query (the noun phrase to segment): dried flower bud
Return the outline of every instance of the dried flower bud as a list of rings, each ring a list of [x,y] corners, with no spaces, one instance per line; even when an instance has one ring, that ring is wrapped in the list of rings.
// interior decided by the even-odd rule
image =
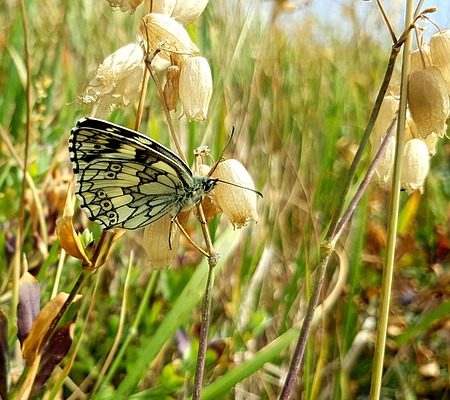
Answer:
[[[160,55],[169,58],[176,54],[189,55],[198,53],[199,51],[195,44],[191,40],[187,32],[183,26],[172,18],[166,15],[154,13],[150,13],[145,16],[142,21],[140,27],[140,33],[145,43],[149,53],[153,53],[157,50],[161,50]]]
[[[111,7],[115,8],[119,8],[122,12],[128,12],[131,14],[133,14],[138,6],[144,1],[142,0],[107,0]]]
[[[164,98],[169,111],[175,110],[176,106],[179,96],[179,82],[180,70],[178,66],[170,66],[166,71],[166,82],[164,86]]]
[[[377,150],[393,121],[396,117],[398,111],[399,103],[399,99],[389,95],[384,97],[379,113],[378,117],[375,123],[371,137],[371,143],[373,148]]]
[[[143,235],[143,241],[142,245],[146,252],[147,256],[147,260],[150,266],[155,269],[166,267],[170,267],[173,263],[175,257],[179,246],[180,236],[180,231],[175,223],[172,222],[172,218],[170,215],[166,215],[157,221],[145,227]]]
[[[86,104],[93,103],[97,104],[99,108],[110,112],[119,107],[128,105],[137,98],[140,92],[143,73],[144,69],[143,54],[142,48],[136,44],[130,44],[121,48],[106,58],[98,67],[95,78],[90,82],[84,93],[79,99]]]
[[[177,0],[152,0],[151,5],[152,7],[151,12],[154,13],[158,13],[167,15],[171,16],[175,7]]]
[[[189,121],[195,120],[200,121],[206,119],[208,111],[209,103],[211,99],[213,86],[211,71],[208,62],[204,57],[197,56],[187,58],[181,68],[179,90],[180,98],[183,105],[183,111]]]
[[[392,178],[395,155],[396,137],[393,134],[388,140],[385,151],[379,161],[375,171],[377,177],[378,183],[382,188],[387,188],[390,186]]]
[[[416,190],[418,190],[421,194],[423,191],[423,185],[430,168],[430,158],[427,146],[423,140],[419,139],[412,139],[405,143],[402,159],[402,164],[401,185],[409,194]]]
[[[433,63],[441,72],[445,81],[448,93],[450,93],[450,30],[444,30],[438,32],[431,37],[430,42],[430,51]]]
[[[413,119],[416,125],[419,137],[426,138],[429,134],[434,133],[441,137],[444,135],[446,128],[445,122],[450,109],[449,99],[444,79],[440,71],[434,67],[428,67],[422,70],[417,70],[410,75],[408,87],[408,98],[409,108]]]
[[[253,180],[243,165],[238,161],[233,159],[229,159],[218,164],[218,165],[212,176],[218,178],[223,181],[239,185],[247,189],[239,188],[235,186],[219,182],[214,190],[215,198],[217,204],[227,216],[235,227],[240,228],[246,225],[251,220],[257,221],[258,219],[256,204],[256,193],[252,191],[254,188]]]
[[[421,49],[417,49],[411,52],[411,57],[410,74],[416,70],[420,70],[433,65],[430,51],[430,47],[428,45],[424,45]]]
[[[178,0],[173,11],[172,16],[174,18],[181,23],[185,25],[195,21],[202,13],[208,4],[208,0],[189,0],[191,1]]]

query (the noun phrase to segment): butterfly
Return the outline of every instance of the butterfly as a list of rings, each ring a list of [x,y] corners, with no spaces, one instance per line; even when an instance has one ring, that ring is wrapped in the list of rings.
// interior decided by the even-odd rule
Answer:
[[[136,229],[152,223],[168,214],[174,218],[182,211],[190,209],[215,187],[218,179],[207,176],[196,176],[179,156],[161,144],[138,132],[103,120],[91,118],[83,118],[77,122],[76,127],[72,129],[69,141],[69,152],[74,172],[77,176],[76,193],[81,201],[81,205],[90,220],[98,223],[105,229],[115,228]]]

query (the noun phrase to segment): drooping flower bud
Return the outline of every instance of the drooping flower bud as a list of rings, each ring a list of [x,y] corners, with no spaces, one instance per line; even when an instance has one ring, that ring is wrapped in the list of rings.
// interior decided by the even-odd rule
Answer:
[[[91,80],[83,95],[79,98],[81,102],[88,104],[92,103],[97,104],[101,113],[110,112],[119,107],[125,107],[138,98],[140,92],[144,67],[142,48],[136,44],[128,44],[107,57],[97,69],[95,78]]]
[[[176,106],[179,96],[179,84],[180,70],[178,66],[170,66],[166,71],[166,82],[164,86],[164,98],[169,111],[175,110]]]
[[[208,111],[209,103],[211,99],[213,86],[211,71],[208,62],[204,57],[197,56],[187,58],[181,68],[179,88],[179,93],[181,101],[183,105],[183,111],[189,121],[195,120],[200,121],[206,119]]]
[[[195,21],[202,13],[208,4],[208,0],[192,0],[188,1],[182,0],[178,0],[173,11],[172,16],[174,18],[181,23],[185,25]]]
[[[433,63],[441,72],[445,81],[448,93],[450,94],[450,30],[444,30],[438,32],[431,37],[430,42],[430,51]]]
[[[429,134],[434,133],[441,137],[444,135],[446,128],[446,121],[450,108],[450,103],[444,79],[440,71],[434,67],[429,67],[414,72],[410,75],[408,87],[408,98],[409,108],[413,119],[416,125],[418,134],[421,138],[426,138]]]
[[[147,260],[151,268],[158,269],[165,267],[170,267],[173,263],[175,257],[179,246],[180,236],[180,231],[175,223],[172,222],[172,218],[170,215],[166,215],[157,221],[145,227],[143,235],[142,244],[147,256]]]
[[[183,26],[172,18],[166,15],[155,13],[150,13],[145,16],[142,21],[140,27],[140,34],[149,53],[153,53],[157,50],[161,50],[160,55],[169,58],[178,54],[183,56],[195,54],[199,52],[198,48],[191,40],[187,32]]]
[[[238,161],[234,159],[230,159],[219,163],[212,176],[218,178],[223,181],[235,184],[244,187],[240,188],[223,182],[218,182],[214,191],[215,199],[218,205],[228,217],[233,225],[238,228],[245,226],[252,220],[257,222],[258,218],[256,203],[256,193],[253,191],[255,187],[251,177],[243,165]]]
[[[401,185],[409,194],[417,190],[421,193],[423,192],[423,185],[430,168],[430,158],[427,146],[423,140],[419,139],[412,139],[405,143],[402,158],[402,162]]]

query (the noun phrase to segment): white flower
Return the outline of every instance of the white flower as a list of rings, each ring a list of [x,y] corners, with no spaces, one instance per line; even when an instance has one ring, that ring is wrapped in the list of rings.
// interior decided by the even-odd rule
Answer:
[[[208,62],[204,57],[197,56],[187,58],[182,65],[181,69],[179,87],[179,94],[183,107],[183,111],[189,121],[195,120],[200,121],[206,119],[212,94],[213,86],[211,71]]]
[[[252,179],[245,167],[238,161],[234,159],[230,159],[219,163],[212,176],[225,182],[218,182],[213,192],[215,202],[230,220],[235,227],[240,228],[247,225],[251,220],[258,222],[257,205],[257,195],[254,191],[255,187]],[[228,182],[244,187],[241,188],[225,183]]]
[[[424,141],[420,139],[410,139],[405,145],[402,158],[402,162],[401,185],[409,194],[416,190],[418,190],[421,194],[423,191],[423,185],[430,168],[430,159],[428,147]]]
[[[150,13],[143,18],[140,27],[140,34],[150,54],[158,50],[162,50],[159,54],[169,59],[178,54],[183,56],[195,54],[199,52],[198,48],[191,40],[187,32],[183,26],[172,18],[166,15],[155,13]]]
[[[107,57],[97,69],[95,78],[91,80],[84,93],[79,99],[84,103],[88,104],[92,103],[97,104],[99,108],[110,112],[119,107],[127,106],[132,102],[138,98],[140,92],[144,67],[142,48],[136,44],[128,44]]]

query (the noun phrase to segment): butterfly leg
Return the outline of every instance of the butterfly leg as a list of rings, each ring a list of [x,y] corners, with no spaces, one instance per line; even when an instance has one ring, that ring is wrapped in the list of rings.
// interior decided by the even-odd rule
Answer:
[[[173,229],[173,225],[178,216],[181,211],[181,208],[180,208],[175,215],[171,218],[171,222],[169,228],[169,234],[168,238],[169,242],[168,241],[169,249],[172,250],[172,245],[171,240]]]

